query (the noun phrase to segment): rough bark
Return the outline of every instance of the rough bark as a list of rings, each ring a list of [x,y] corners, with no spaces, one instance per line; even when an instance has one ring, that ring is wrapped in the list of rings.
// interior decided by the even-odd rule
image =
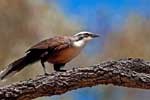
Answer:
[[[114,85],[127,87],[145,89],[150,89],[150,62],[147,62],[141,59],[137,59],[129,58],[128,59],[124,59],[116,61],[109,61],[99,64],[91,66],[84,68],[75,68],[66,72],[54,72],[46,76],[39,76],[34,79],[31,79],[26,81],[14,83],[0,88],[0,100],[30,100],[34,98],[45,96],[49,96],[62,94],[71,90],[72,90],[85,87],[89,87],[94,86],[100,84],[112,84]]]

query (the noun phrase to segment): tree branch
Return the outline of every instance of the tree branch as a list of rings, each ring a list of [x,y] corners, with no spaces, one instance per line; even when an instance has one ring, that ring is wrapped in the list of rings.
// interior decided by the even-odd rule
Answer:
[[[124,59],[116,61],[110,61],[84,68],[77,68],[70,70],[66,72],[54,72],[50,74],[47,76],[39,76],[34,79],[31,79],[26,81],[20,82],[5,86],[0,88],[0,100],[31,100],[31,99],[43,96],[49,96],[62,94],[68,91],[84,87],[89,87],[94,86],[100,84],[111,84],[119,86],[123,86],[128,87],[146,89],[150,89],[150,62],[147,62],[141,59],[137,59],[129,58],[128,59]]]

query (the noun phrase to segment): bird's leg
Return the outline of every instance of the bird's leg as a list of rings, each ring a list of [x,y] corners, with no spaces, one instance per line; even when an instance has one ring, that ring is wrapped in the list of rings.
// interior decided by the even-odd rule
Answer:
[[[67,71],[63,69],[59,69],[64,66],[66,65],[64,64],[54,64],[54,70],[57,71],[61,72],[65,72]]]
[[[48,75],[47,70],[46,72],[46,68],[44,62],[46,62],[41,59],[41,62],[43,69],[45,75]]]
[[[41,62],[44,72],[45,75],[49,75],[48,74],[46,70],[45,64],[44,64],[47,58],[48,54],[48,52],[45,52],[45,53],[41,55]]]

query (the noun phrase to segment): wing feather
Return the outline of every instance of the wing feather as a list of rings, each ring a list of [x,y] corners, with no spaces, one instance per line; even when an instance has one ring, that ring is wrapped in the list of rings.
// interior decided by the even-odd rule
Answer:
[[[29,49],[27,50],[30,51],[38,49],[42,49],[40,50],[44,49],[47,50],[48,49],[53,51],[57,51],[68,47],[71,45],[71,39],[69,37],[65,36],[58,36],[60,37],[56,37],[52,38],[42,41],[37,44],[33,46]]]

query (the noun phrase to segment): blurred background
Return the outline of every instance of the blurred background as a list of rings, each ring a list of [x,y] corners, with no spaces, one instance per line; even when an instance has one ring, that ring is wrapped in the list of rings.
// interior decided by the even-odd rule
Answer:
[[[88,66],[105,61],[112,59],[117,59],[129,57],[136,57],[145,59],[150,60],[150,0],[12,0],[0,0],[0,70],[4,69],[7,65],[16,59],[24,55],[24,53],[29,47],[42,40],[57,35],[71,35],[83,30],[89,31],[100,34],[101,38],[92,41],[85,47],[84,51],[79,56],[69,63],[67,64],[65,68],[70,69],[73,67],[83,67]],[[111,85],[100,85],[90,88],[85,88],[72,91],[61,95],[49,97],[42,97],[34,100],[149,100],[150,96],[150,92],[145,90],[139,89],[132,89],[121,87],[115,87]],[[0,86],[27,79],[32,78],[39,74],[44,74],[40,64],[36,63],[22,70],[21,72],[5,81],[0,83]],[[51,65],[47,64],[47,68],[49,72],[53,72]]]

